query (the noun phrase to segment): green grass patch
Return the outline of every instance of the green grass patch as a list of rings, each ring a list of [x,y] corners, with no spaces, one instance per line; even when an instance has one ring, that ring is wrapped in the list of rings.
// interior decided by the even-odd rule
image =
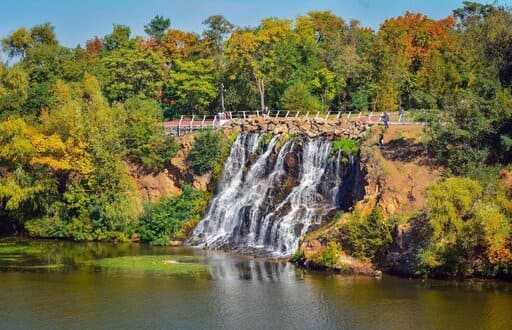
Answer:
[[[334,140],[332,143],[332,153],[335,154],[339,152],[346,156],[350,156],[352,155],[354,156],[358,154],[360,149],[360,145],[359,141],[353,139],[343,138],[339,138],[341,139]]]
[[[41,247],[29,244],[9,243],[0,243],[0,256],[9,255],[17,255],[21,254],[30,255],[35,255],[43,253],[44,251]]]
[[[112,258],[106,258],[87,262],[86,264],[103,269],[130,272],[146,272],[177,276],[191,276],[195,277],[207,274],[207,265],[200,263],[198,258],[182,256],[158,255],[159,256],[152,255],[150,256],[128,256]]]

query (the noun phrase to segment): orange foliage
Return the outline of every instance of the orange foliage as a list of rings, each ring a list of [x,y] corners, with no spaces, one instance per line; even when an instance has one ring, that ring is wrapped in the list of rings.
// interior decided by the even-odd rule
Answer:
[[[417,13],[406,12],[405,15],[386,20],[382,25],[379,33],[385,43],[390,47],[392,52],[405,55],[405,57],[409,59],[411,63],[417,62],[421,63],[433,52],[445,48],[449,48],[453,42],[453,35],[450,33],[455,23],[455,19],[451,16],[440,20],[433,20],[424,15]]]
[[[166,57],[173,59],[182,59],[191,57],[194,53],[198,51],[198,45],[199,39],[196,34],[182,31],[180,30],[172,29],[167,31],[165,35],[159,43],[158,48],[162,51]]]
[[[88,53],[94,55],[98,54],[102,51],[103,47],[103,43],[101,39],[97,37],[91,39],[86,42],[86,49]]]

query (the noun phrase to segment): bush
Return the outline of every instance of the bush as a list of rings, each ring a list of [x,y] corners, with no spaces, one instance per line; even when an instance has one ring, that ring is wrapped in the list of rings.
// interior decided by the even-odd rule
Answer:
[[[340,245],[336,242],[334,241],[330,241],[325,248],[320,253],[314,261],[319,264],[328,267],[335,267],[341,255],[341,249]]]
[[[356,258],[364,259],[368,259],[374,262],[378,262],[384,256],[392,241],[392,236],[393,222],[384,218],[380,209],[377,207],[367,216],[363,216],[357,211],[349,215],[342,227],[342,240],[343,248]]]
[[[512,267],[512,254],[510,242],[512,232],[510,215],[500,202],[507,192],[498,184],[491,190],[485,191],[479,182],[471,179],[452,177],[438,183],[430,188],[427,194],[427,204],[429,209],[428,222],[431,231],[431,235],[426,246],[419,254],[420,266],[424,273],[435,275],[466,276],[478,275],[487,276],[495,276],[500,273],[508,273]]]
[[[199,132],[194,141],[191,150],[187,158],[188,162],[195,174],[202,175],[208,172],[212,172],[212,177],[214,181],[221,173],[226,157],[228,157],[232,143],[236,137],[234,134],[226,137],[222,132],[214,131],[210,129]]]
[[[202,191],[196,190],[189,186],[184,186],[182,195],[178,197],[162,199],[158,203],[150,204],[146,206],[142,215],[139,220],[139,231],[141,240],[147,242],[157,245],[167,245],[171,239],[185,239],[200,218],[208,202],[208,194]]]
[[[360,145],[358,141],[353,139],[345,138],[339,138],[341,139],[334,140],[332,143],[331,149],[333,153],[336,153],[341,152],[343,155],[348,156],[354,156],[358,154],[360,149]]]
[[[132,97],[125,102],[125,126],[122,132],[122,136],[124,140],[127,151],[128,158],[136,163],[141,165],[147,170],[156,172],[162,170],[170,159],[178,150],[178,146],[172,137],[166,135],[161,123],[163,118],[162,111],[156,101],[151,100],[140,97]]]
[[[199,175],[202,175],[212,170],[215,163],[220,162],[221,154],[222,137],[221,133],[209,129],[201,132],[197,135],[193,143],[192,148],[188,156],[188,161],[194,172]]]

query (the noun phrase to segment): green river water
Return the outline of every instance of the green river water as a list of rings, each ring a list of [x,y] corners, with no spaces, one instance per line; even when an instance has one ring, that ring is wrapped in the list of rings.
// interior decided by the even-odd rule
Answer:
[[[381,279],[337,275],[304,271],[289,263],[186,248],[155,247],[133,244],[78,243],[55,241],[17,241],[0,239],[0,329],[512,329],[512,285],[508,283],[477,281],[466,282],[409,280],[386,276]]]

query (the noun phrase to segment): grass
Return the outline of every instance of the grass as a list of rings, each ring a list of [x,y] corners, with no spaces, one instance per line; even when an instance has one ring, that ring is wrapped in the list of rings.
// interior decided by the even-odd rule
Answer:
[[[4,255],[17,255],[21,254],[30,255],[35,255],[40,254],[44,252],[42,248],[31,244],[6,243],[0,243],[0,258]]]
[[[112,258],[106,258],[87,262],[86,264],[102,269],[131,272],[146,272],[177,276],[199,276],[207,273],[207,266],[198,262],[199,260],[193,257],[162,255],[151,255],[149,256],[128,256]]]

